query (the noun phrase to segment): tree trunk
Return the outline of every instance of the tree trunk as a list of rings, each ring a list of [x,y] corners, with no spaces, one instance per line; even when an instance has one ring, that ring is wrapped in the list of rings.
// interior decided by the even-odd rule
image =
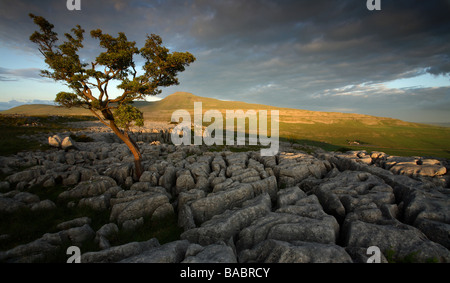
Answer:
[[[130,150],[134,157],[135,168],[135,172],[138,180],[140,178],[143,172],[143,168],[141,163],[141,159],[142,157],[139,149],[136,143],[126,134],[121,131],[117,126],[113,120],[110,120],[110,127],[113,131],[127,146]]]

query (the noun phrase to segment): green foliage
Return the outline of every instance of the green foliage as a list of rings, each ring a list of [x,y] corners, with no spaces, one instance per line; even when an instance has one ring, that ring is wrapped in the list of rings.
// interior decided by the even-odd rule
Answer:
[[[116,124],[120,127],[127,129],[130,127],[133,122],[135,122],[135,125],[140,127],[144,125],[144,121],[143,114],[140,110],[133,106],[128,104],[123,104],[119,106],[118,106],[114,113],[115,115],[116,120]]]
[[[81,107],[83,104],[79,97],[75,94],[67,92],[59,92],[56,96],[55,100],[54,101],[60,105],[68,108],[75,107]]]

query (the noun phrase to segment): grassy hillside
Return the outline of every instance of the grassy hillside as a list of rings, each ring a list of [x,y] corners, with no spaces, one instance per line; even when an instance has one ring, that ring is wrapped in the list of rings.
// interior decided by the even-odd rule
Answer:
[[[146,120],[169,122],[172,114],[175,110],[184,109],[189,111],[193,115],[194,102],[202,102],[203,112],[214,109],[222,112],[225,119],[225,110],[275,110],[280,110],[280,138],[301,144],[316,145],[328,150],[347,149],[374,151],[383,151],[389,154],[408,156],[412,155],[441,157],[450,158],[450,128],[407,122],[395,119],[356,114],[332,112],[322,112],[284,108],[279,108],[271,106],[232,101],[225,101],[209,98],[196,96],[192,94],[183,92],[177,92],[159,101],[153,102],[140,102],[135,105],[143,111]],[[91,115],[88,110],[78,109],[68,109],[47,105],[25,105],[1,112],[5,114],[46,115]]]
[[[69,109],[64,107],[59,107],[50,105],[42,104],[32,104],[28,105],[23,105],[7,110],[0,112],[2,114],[15,114],[35,116],[82,116],[93,115],[89,110],[77,108],[73,108]]]

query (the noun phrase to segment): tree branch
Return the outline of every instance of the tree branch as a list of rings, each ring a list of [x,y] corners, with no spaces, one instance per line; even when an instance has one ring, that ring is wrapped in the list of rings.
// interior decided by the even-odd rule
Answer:
[[[100,121],[101,122],[108,127],[110,127],[110,124],[105,121],[100,115],[99,116],[97,112],[90,107],[89,108],[89,109]]]

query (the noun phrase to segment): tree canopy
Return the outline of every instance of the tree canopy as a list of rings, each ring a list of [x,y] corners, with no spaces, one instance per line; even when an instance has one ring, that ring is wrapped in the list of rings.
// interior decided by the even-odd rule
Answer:
[[[180,84],[177,75],[197,59],[189,52],[171,52],[163,46],[161,37],[155,34],[147,35],[144,47],[140,49],[136,47],[136,42],[128,40],[124,32],[119,32],[117,37],[104,33],[99,28],[90,32],[91,37],[98,40],[100,48],[105,49],[89,64],[80,59],[80,50],[84,47],[83,43],[85,30],[79,25],[72,29],[70,33],[64,33],[65,41],[58,45],[59,38],[57,33],[53,31],[55,26],[42,17],[28,14],[39,27],[41,31],[36,31],[30,36],[30,40],[38,45],[40,53],[44,56],[48,69],[41,71],[41,75],[64,83],[70,88],[71,92],[59,92],[56,96],[55,102],[64,107],[82,107],[88,109],[103,123],[108,126],[128,145],[136,160],[140,160],[140,154],[136,145],[129,137],[127,132],[133,123],[138,126],[143,124],[143,112],[130,104],[136,100],[141,100],[148,96],[156,95],[161,93],[160,87],[166,87]],[[118,81],[119,96],[111,97],[107,87],[113,81]],[[135,60],[135,56],[141,56],[144,60],[142,69],[144,74],[138,75]]]

